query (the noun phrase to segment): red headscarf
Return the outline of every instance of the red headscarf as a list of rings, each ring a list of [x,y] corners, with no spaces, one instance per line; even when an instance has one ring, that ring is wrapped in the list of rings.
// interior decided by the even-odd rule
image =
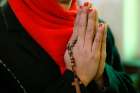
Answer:
[[[67,43],[72,33],[77,10],[76,0],[73,0],[71,8],[69,10],[65,10],[58,4],[58,0],[8,0],[8,2],[10,6],[14,12],[16,16],[20,22],[29,34],[54,60],[58,65],[59,65],[62,75],[65,70],[64,55]]]

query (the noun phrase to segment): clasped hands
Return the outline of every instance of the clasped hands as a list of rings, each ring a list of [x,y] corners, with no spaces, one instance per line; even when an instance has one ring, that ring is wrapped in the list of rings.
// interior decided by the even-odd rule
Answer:
[[[103,23],[99,23],[98,21],[98,17],[97,10],[89,4],[85,2],[84,6],[80,6],[80,8],[78,11],[74,27],[73,33],[68,43],[72,43],[76,38],[77,40],[77,41],[73,48],[73,55],[75,59],[76,65],[76,73],[79,78],[86,87],[92,80],[96,80],[97,81],[101,79],[104,71],[106,56],[106,41],[107,33],[106,31],[107,25]],[[64,57],[65,62],[66,66],[67,69],[72,70],[70,62],[70,58],[68,54],[68,50],[66,50]]]

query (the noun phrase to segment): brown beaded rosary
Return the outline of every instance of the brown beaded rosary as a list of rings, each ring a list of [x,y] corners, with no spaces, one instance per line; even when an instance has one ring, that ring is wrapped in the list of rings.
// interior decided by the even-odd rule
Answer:
[[[73,51],[72,50],[77,41],[77,39],[75,40],[70,44],[70,42],[67,47],[69,56],[70,56],[70,60],[71,62],[70,63],[72,67],[72,69],[74,76],[74,82],[73,80],[72,84],[74,87],[75,85],[76,93],[81,93],[80,86],[80,84],[82,84],[79,78],[77,77],[75,69],[76,65],[75,60],[73,55]]]

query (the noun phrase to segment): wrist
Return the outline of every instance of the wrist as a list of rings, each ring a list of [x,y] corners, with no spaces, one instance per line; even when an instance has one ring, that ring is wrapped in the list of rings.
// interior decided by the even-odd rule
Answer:
[[[85,87],[89,85],[88,84],[91,82],[89,80],[84,77],[79,77],[80,81],[82,82]]]

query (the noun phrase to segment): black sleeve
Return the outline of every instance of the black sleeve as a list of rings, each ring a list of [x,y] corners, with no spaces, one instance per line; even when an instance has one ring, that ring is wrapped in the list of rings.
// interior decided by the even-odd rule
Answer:
[[[61,80],[58,80],[54,83],[49,84],[49,87],[46,88],[46,92],[44,93],[76,93],[75,88],[76,87],[72,86],[73,78],[74,77],[72,72],[68,70],[66,70],[62,78],[59,79]],[[86,87],[84,85],[80,85],[81,91],[81,93],[88,93]]]
[[[26,88],[23,86],[22,85],[18,80],[14,74],[6,65],[5,63],[4,65],[2,60],[0,60],[0,87],[1,85],[0,90],[0,92],[5,93],[11,93],[9,92],[16,93],[33,93],[31,92],[26,91]],[[46,86],[46,90],[44,92],[42,89],[42,93],[77,93],[75,92],[75,88],[76,87],[72,86],[73,77],[73,73],[71,71],[67,70],[66,70],[63,76],[59,78],[59,79],[47,84]],[[81,93],[87,93],[87,91],[85,87],[83,86],[85,85],[80,85],[81,91]],[[35,93],[41,93],[39,92],[32,92]]]
[[[4,87],[0,87],[0,93],[11,93],[9,92],[18,93],[52,93],[77,93],[75,92],[75,88],[76,87],[72,86],[73,78],[73,73],[71,71],[67,70],[65,72],[63,75],[64,76],[58,76],[57,80],[55,76],[55,79],[53,80],[49,78],[51,77],[47,76],[44,77],[47,77],[46,80],[48,83],[45,84],[43,90],[35,90],[38,88],[34,89],[39,85],[32,85],[35,86],[33,90],[31,85],[30,87],[32,88],[28,88],[29,85],[25,86],[21,84],[23,83],[18,83],[21,81],[17,79],[19,78],[14,78],[17,76],[13,76],[14,74],[15,73],[10,73],[13,71],[11,70],[9,74],[9,72],[10,68],[6,67],[1,64],[0,65],[0,86],[2,86]],[[2,12],[0,12],[0,60],[1,60],[5,63],[10,62],[14,60],[16,62],[17,60],[17,63],[21,62],[21,57],[20,59],[19,55],[18,55],[14,57],[12,53],[17,54],[15,53],[20,54],[17,52],[21,52],[19,50],[13,47],[12,43],[9,42],[10,38],[7,33],[6,30],[7,30],[4,20],[5,22]],[[30,73],[30,70],[32,69],[28,69],[28,67],[26,67],[26,71],[27,69],[29,73],[33,75],[32,77],[37,78],[39,78],[40,77],[35,75],[41,73],[43,73],[41,71],[45,71],[40,69],[42,68],[37,68],[37,67],[30,64],[30,62],[28,63],[29,68],[35,68],[35,73]],[[87,93],[86,89],[87,88],[83,86],[85,85],[80,85],[81,91],[81,93]],[[25,71],[21,71],[23,66],[21,66],[21,69],[19,65],[18,70],[19,74],[24,74]],[[50,71],[46,71],[47,73],[44,74],[48,75],[53,72]],[[4,86],[2,84],[4,84],[8,86]],[[24,60],[23,56],[22,59]],[[16,69],[16,65],[15,68],[13,69]],[[26,81],[25,77],[24,80]],[[29,59],[28,59],[29,61],[31,60]],[[25,62],[26,64],[26,59]],[[39,69],[40,71],[40,72],[39,73]],[[42,78],[44,79],[43,76]],[[27,76],[26,78],[28,78]],[[36,80],[35,82],[37,82]]]
[[[77,93],[75,92],[75,88],[76,87],[72,86],[73,78],[74,77],[72,72],[68,70],[66,70],[64,74],[62,75],[64,76],[58,76],[56,80],[56,77],[54,80],[50,79],[50,81],[47,81],[46,85],[44,85],[45,87],[42,91],[41,93]],[[22,89],[20,85],[18,84],[17,79],[13,78],[13,77],[5,68],[1,68],[1,65],[0,68],[0,86],[2,85],[1,81],[5,81],[4,85],[8,85],[8,88],[7,86],[3,86],[2,89],[0,87],[0,92],[4,93],[8,93],[6,92],[11,90],[15,92],[12,93],[25,93],[22,91],[18,92],[16,91],[20,91],[16,89]],[[5,61],[6,63],[11,61],[11,58],[15,59],[19,62],[21,61],[20,58],[14,57],[10,57],[12,58],[8,57],[7,59],[7,56],[9,55],[11,56],[12,54],[11,53],[17,54],[15,53],[19,50],[13,48],[12,46],[6,45],[4,45],[8,43],[6,42],[10,42],[5,38],[4,40],[4,37],[7,37],[7,33],[3,31],[1,31],[0,34],[0,59],[2,59],[4,63]],[[80,85],[81,91],[81,93],[87,93],[86,87],[83,86],[85,85]],[[29,88],[30,89],[31,89],[28,93],[40,93],[40,91],[35,91],[36,89],[31,90],[33,89],[27,87],[27,92]],[[32,68],[35,68],[35,71],[32,72],[36,73],[39,73],[37,69],[39,68],[35,67],[32,66]],[[6,70],[1,70],[1,69],[5,69]],[[48,80],[49,76],[48,78],[45,78]],[[18,71],[18,72],[23,73],[19,71]],[[8,55],[6,56],[4,56],[4,55]],[[5,50],[8,49],[9,49],[9,50]],[[25,89],[26,91],[26,86]],[[10,52],[8,51],[10,50]],[[26,71],[22,71],[24,72]],[[35,78],[37,78],[36,76]],[[30,64],[29,65],[30,67]]]
[[[110,29],[109,27],[107,30],[107,55],[105,68],[104,72],[105,84],[103,89],[99,88],[95,81],[93,81],[89,84],[88,89],[89,92],[90,90],[90,93],[117,93],[136,93],[136,91],[133,86],[132,83],[131,79],[128,76],[125,72],[124,73],[123,67],[121,63],[120,56],[117,49],[115,45],[114,38]]]
[[[64,76],[60,76],[56,77],[53,81],[53,78],[49,77],[45,76],[47,77],[45,82],[47,82],[42,91],[42,92],[39,91],[41,90],[37,91],[34,90],[36,90],[34,87],[33,91],[30,87],[32,87],[33,86],[28,87],[24,87],[24,84],[23,86],[26,91],[27,88],[27,93],[76,93],[75,90],[75,88],[76,87],[72,86],[73,78],[74,77],[72,72],[68,70],[66,70],[64,74],[62,75]],[[1,68],[1,65],[0,67],[0,86],[2,85],[1,81],[5,81],[4,85],[8,85],[8,88],[7,86],[3,86],[2,89],[0,89],[0,92],[5,93],[6,93],[7,90],[11,90],[11,87],[13,92],[14,93],[24,93],[24,90],[19,92],[17,92],[18,90],[16,89],[22,89],[20,83],[19,85],[17,81],[18,77],[17,79],[13,78],[13,76],[6,70],[1,70],[1,69],[5,69],[6,68]],[[2,39],[2,37],[7,37],[7,34],[5,33],[0,32],[0,44],[1,42],[0,51],[0,59],[4,61],[2,62],[6,62],[6,63],[11,61],[11,58],[17,60],[18,63],[19,61],[20,63],[21,59],[14,55],[16,57],[7,57],[9,55],[11,56],[12,54],[11,53],[17,54],[14,52],[18,52],[18,50],[16,50],[11,46],[4,45],[9,41],[5,39],[3,40],[5,41],[4,43]],[[83,86],[85,85],[80,85],[81,91],[81,93],[87,93],[86,87]],[[38,71],[39,68],[33,66],[32,65],[31,67],[29,62],[29,67],[35,68],[33,72],[35,73],[39,73]],[[35,75],[29,71],[28,73]],[[21,70],[21,73],[19,68],[20,75],[22,72]],[[35,77],[34,76],[32,77],[37,78],[40,76]],[[5,50],[7,49],[11,49],[10,50],[10,53],[9,50]],[[5,92],[1,91],[2,90],[6,91]],[[51,68],[48,68],[49,71],[51,71],[49,69]],[[48,81],[49,79],[50,78],[50,81]],[[6,54],[7,52],[9,54]],[[27,67],[26,67],[27,69],[29,68]],[[24,70],[23,73],[25,72]],[[4,55],[8,55],[6,56]],[[43,71],[42,73],[44,73]],[[51,73],[51,72],[48,72],[50,73]],[[14,90],[13,88],[14,86]],[[29,92],[28,91],[29,88]]]
[[[7,29],[7,24],[5,19],[5,15],[3,14],[3,10],[1,6],[0,7],[0,31],[6,31]]]

